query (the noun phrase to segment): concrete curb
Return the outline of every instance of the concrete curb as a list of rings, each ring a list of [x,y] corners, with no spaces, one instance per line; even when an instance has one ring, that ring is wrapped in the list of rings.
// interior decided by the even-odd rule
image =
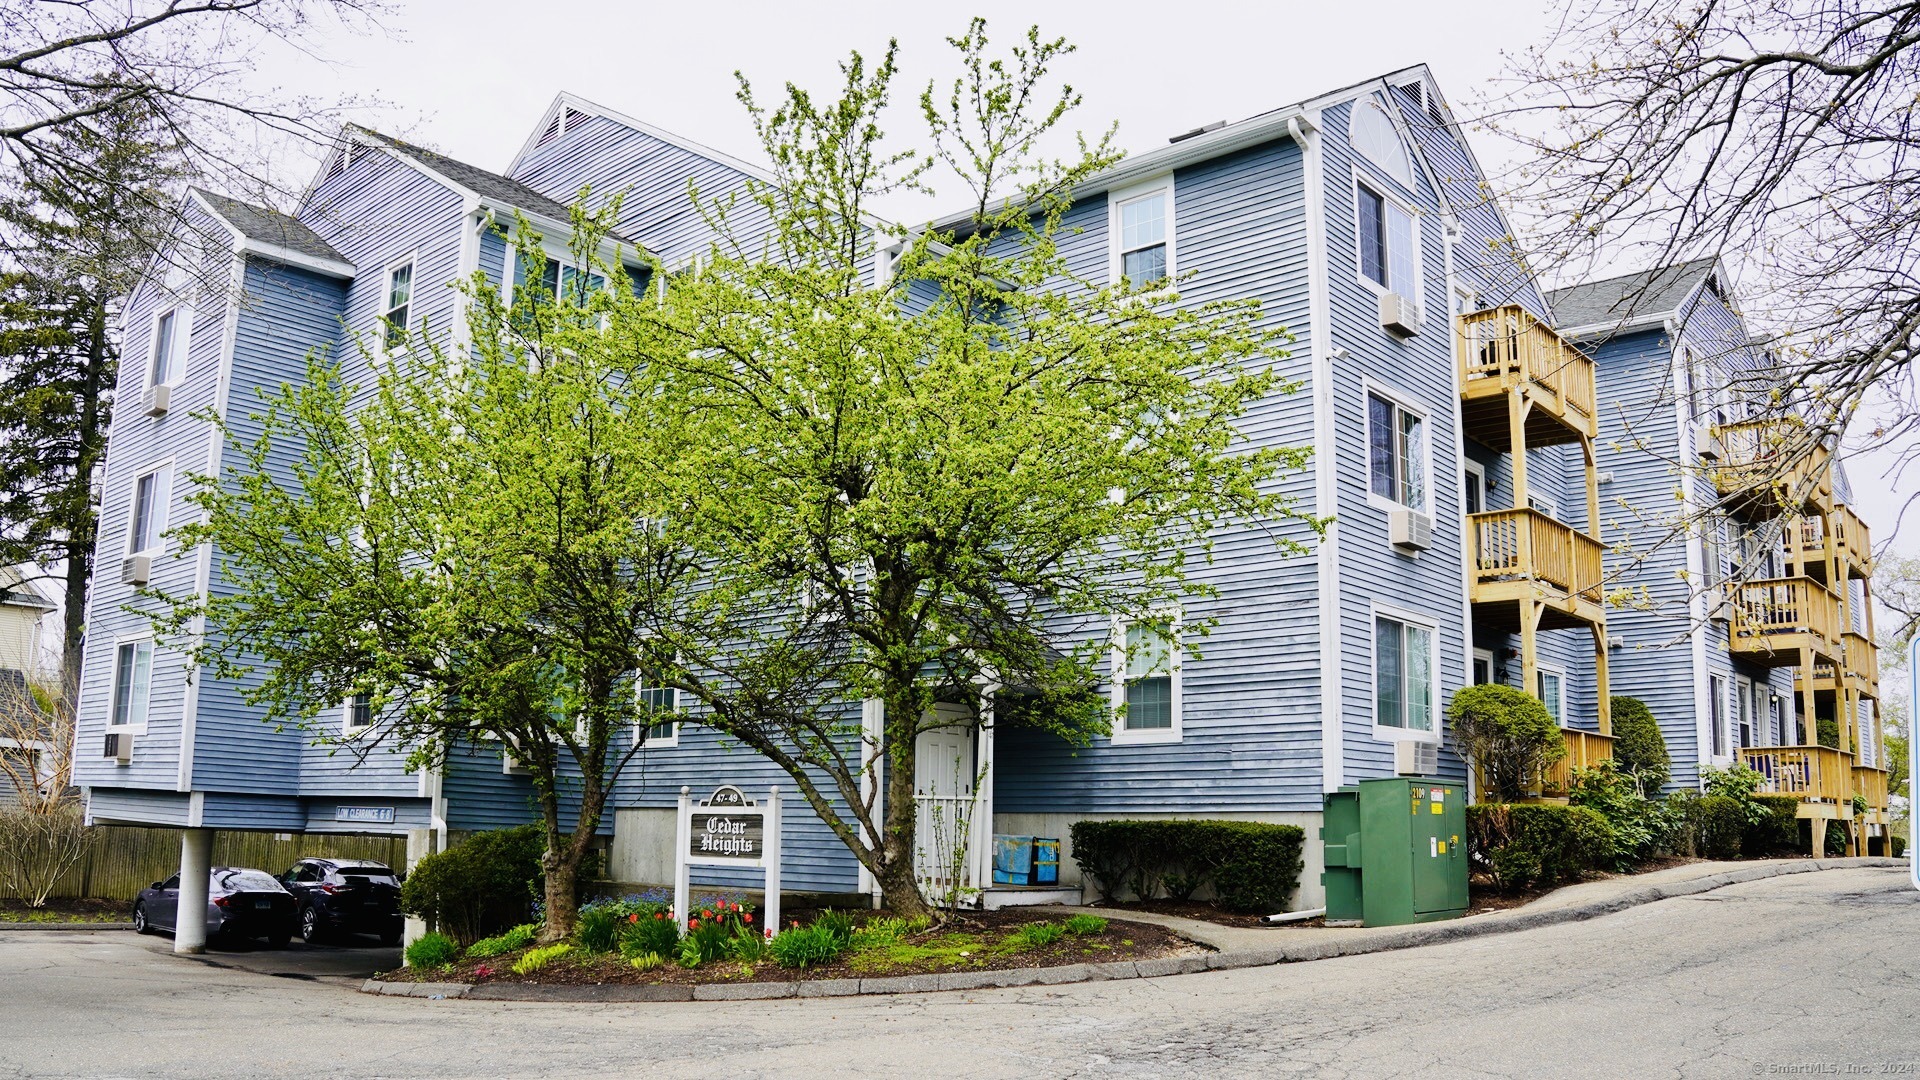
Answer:
[[[1222,948],[1204,955],[1050,967],[850,979],[750,983],[554,986],[520,984],[390,983],[368,980],[360,989],[366,993],[403,997],[542,1002],[598,1002],[754,1000],[939,992],[1156,977],[1319,960],[1404,949],[1587,920],[1642,905],[1774,877],[1832,869],[1905,867],[1904,858],[1838,858],[1762,862],[1682,880],[1651,883],[1583,903],[1540,907],[1551,895],[1526,907],[1480,917],[1415,925],[1343,940],[1277,941],[1271,946]],[[1208,946],[1205,931],[1187,932],[1182,919],[1184,936]],[[1108,912],[1116,918],[1129,918],[1128,912]],[[1262,931],[1280,937],[1294,931]]]
[[[26,922],[0,922],[0,932],[24,930],[73,931],[130,931],[134,929],[132,922],[30,923]]]

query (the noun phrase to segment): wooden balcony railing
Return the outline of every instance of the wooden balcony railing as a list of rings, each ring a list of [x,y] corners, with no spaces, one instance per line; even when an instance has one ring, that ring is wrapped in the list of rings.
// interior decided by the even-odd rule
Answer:
[[[1761,508],[1765,513],[1792,512],[1811,502],[1830,506],[1832,495],[1831,453],[1824,445],[1806,445],[1812,437],[1803,422],[1794,418],[1769,417],[1721,425],[1714,429],[1720,458],[1710,471],[1719,492],[1743,506]]]
[[[1543,582],[1568,595],[1600,603],[1604,547],[1589,535],[1544,514],[1530,509],[1495,511],[1469,515],[1469,529],[1472,539],[1475,599],[1483,599],[1481,586],[1524,581]],[[1484,589],[1486,599],[1511,599],[1507,590]]]
[[[1844,662],[1848,677],[1854,681],[1858,690],[1877,698],[1879,678],[1877,648],[1872,640],[1863,635],[1849,631],[1843,637]]]
[[[1852,756],[1839,750],[1822,746],[1796,746],[1792,747],[1750,747],[1739,750],[1742,762],[1762,775],[1762,782],[1757,793],[1795,796],[1803,801],[1838,804],[1850,801],[1853,793]]]
[[[1884,814],[1889,808],[1889,772],[1875,767],[1857,766],[1852,769],[1853,792],[1864,797],[1870,816]]]
[[[1561,733],[1567,748],[1567,755],[1556,763],[1546,767],[1529,787],[1530,792],[1544,798],[1564,798],[1569,792],[1574,769],[1591,768],[1599,762],[1613,758],[1614,737],[1577,729],[1562,727]],[[1476,772],[1476,789],[1484,800],[1489,785],[1484,774]]]
[[[1590,438],[1595,434],[1596,400],[1594,365],[1592,359],[1562,338],[1556,331],[1519,305],[1508,305],[1458,316],[1456,325],[1460,388],[1464,397],[1473,400],[1525,392],[1538,410],[1542,409],[1578,433]]]
[[[1837,553],[1847,564],[1853,576],[1871,576],[1873,561],[1871,538],[1868,526],[1846,504],[1837,504],[1831,513],[1832,531]],[[1789,542],[1798,545],[1798,558],[1804,561],[1817,561],[1826,558],[1826,536],[1820,517],[1800,517],[1788,534]]]
[[[1729,585],[1730,623],[1730,648],[1738,655],[1778,665],[1813,663],[1815,656],[1835,657],[1840,647],[1842,627],[1840,598],[1821,583],[1806,576]]]

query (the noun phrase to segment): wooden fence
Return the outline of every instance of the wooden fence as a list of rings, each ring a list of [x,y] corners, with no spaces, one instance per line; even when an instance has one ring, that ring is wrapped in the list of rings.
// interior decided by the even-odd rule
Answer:
[[[141,889],[179,872],[182,830],[99,825],[91,830],[93,837],[87,856],[57,883],[53,897],[94,897],[132,902]],[[213,865],[248,867],[279,875],[304,857],[338,857],[379,861],[396,868],[405,867],[406,843],[405,837],[312,834],[283,834],[222,831],[216,833],[212,853]]]

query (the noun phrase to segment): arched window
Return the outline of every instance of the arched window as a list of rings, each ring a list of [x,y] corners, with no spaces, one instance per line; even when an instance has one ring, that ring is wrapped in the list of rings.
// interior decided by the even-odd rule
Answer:
[[[1381,97],[1375,94],[1356,101],[1352,106],[1349,119],[1349,135],[1351,144],[1356,150],[1391,176],[1411,187],[1413,183],[1411,160]]]

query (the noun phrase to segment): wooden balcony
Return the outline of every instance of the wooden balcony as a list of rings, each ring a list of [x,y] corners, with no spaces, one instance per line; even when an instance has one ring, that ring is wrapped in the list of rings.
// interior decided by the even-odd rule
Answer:
[[[1762,775],[1763,780],[1756,793],[1794,796],[1802,801],[1801,817],[1852,817],[1850,804],[1854,789],[1852,756],[1836,749],[1822,746],[1794,746],[1790,747],[1747,747],[1739,751],[1742,762]]]
[[[1843,634],[1840,648],[1834,657],[1817,662],[1809,669],[1802,669],[1801,678],[1806,679],[1810,670],[1811,686],[1804,687],[1818,694],[1832,694],[1846,688],[1863,697],[1878,700],[1878,651],[1873,642],[1863,635],[1849,631]]]
[[[1529,404],[1525,422],[1525,440],[1531,447],[1590,440],[1597,432],[1594,364],[1591,358],[1560,337],[1552,328],[1518,305],[1508,305],[1459,316],[1456,321],[1457,349],[1464,435],[1498,451],[1512,452],[1513,435],[1509,409],[1514,396]]]
[[[1536,600],[1546,605],[1539,628],[1548,629],[1603,623],[1603,546],[1589,535],[1535,510],[1524,509],[1486,512],[1467,516],[1472,548],[1471,599],[1476,608],[1475,620],[1493,630],[1518,628],[1521,603]]]
[[[1878,767],[1856,766],[1852,769],[1853,792],[1864,798],[1867,808],[1864,820],[1870,824],[1885,824],[1890,821],[1889,772]]]
[[[1816,665],[1823,658],[1831,661],[1840,658],[1842,627],[1840,598],[1821,583],[1807,576],[1732,584],[1728,588],[1730,651],[1737,657],[1768,666]]]
[[[1568,754],[1560,761],[1543,769],[1535,783],[1530,786],[1530,791],[1540,799],[1564,801],[1569,791],[1574,770],[1590,768],[1601,761],[1613,759],[1614,737],[1578,729],[1562,727],[1561,732]],[[1484,776],[1476,772],[1475,781],[1476,790],[1484,793],[1489,786]]]
[[[1798,513],[1810,506],[1829,508],[1833,505],[1831,454],[1826,446],[1808,444],[1812,436],[1798,418],[1759,418],[1713,428],[1717,448],[1708,472],[1732,511],[1758,518],[1770,518],[1783,513]]]
[[[1872,545],[1869,528],[1846,504],[1836,504],[1829,518],[1835,552],[1847,577],[1870,578],[1873,570]],[[1789,553],[1791,560],[1804,566],[1808,575],[1826,581],[1827,533],[1819,517],[1808,516],[1796,519],[1789,528],[1786,539],[1792,549]]]

